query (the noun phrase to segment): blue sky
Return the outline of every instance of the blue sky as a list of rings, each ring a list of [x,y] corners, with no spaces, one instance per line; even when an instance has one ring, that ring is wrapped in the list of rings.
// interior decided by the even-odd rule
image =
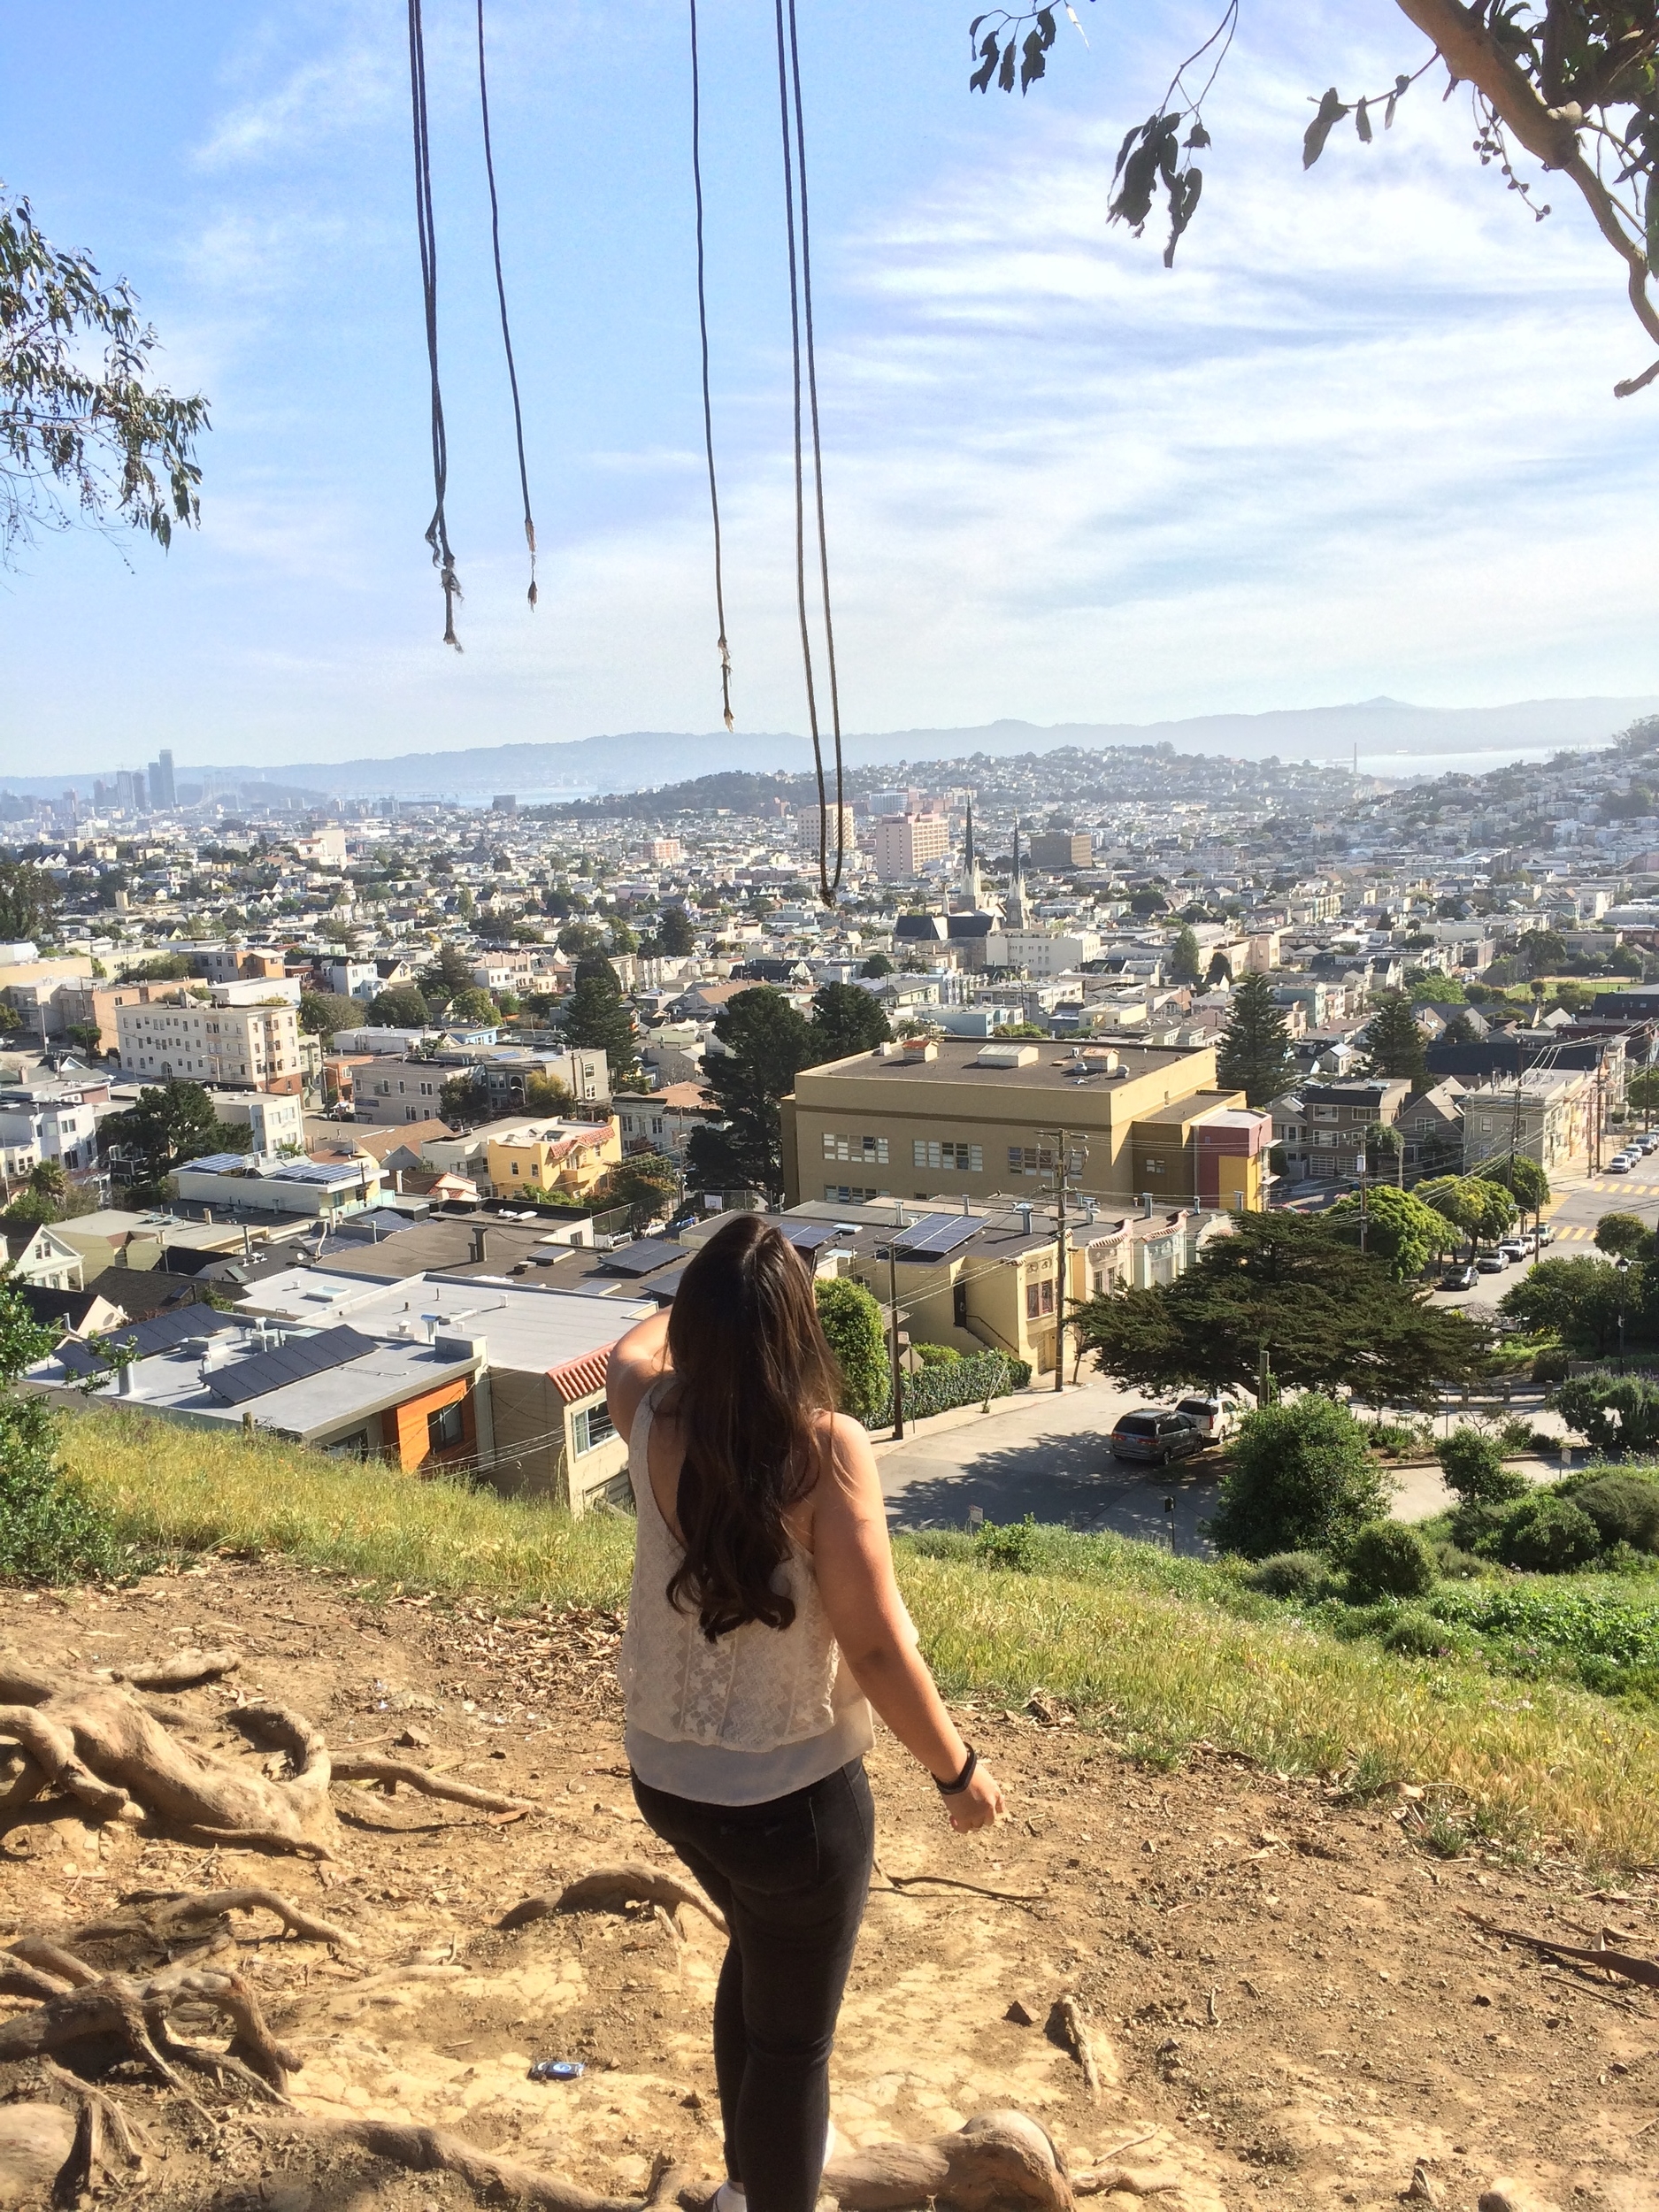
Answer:
[[[1207,195],[1175,265],[1103,220],[1118,139],[1151,108],[1205,10],[1078,0],[1089,49],[1064,21],[1048,81],[1026,99],[970,96],[960,0],[801,0],[832,549],[847,727],[1140,718],[1394,695],[1436,705],[1658,689],[1659,389],[1616,403],[1609,387],[1648,357],[1610,258],[1563,187],[1540,227],[1471,157],[1468,106],[1425,84],[1369,150],[1344,131],[1306,177],[1298,158],[1310,92],[1385,86],[1424,50],[1394,11],[1256,0],[1210,104]],[[202,530],[165,557],[137,540],[47,539],[0,588],[0,773],[139,762],[170,742],[181,760],[270,762],[718,724],[694,292],[683,0],[486,0],[503,226],[542,558],[541,609],[527,613],[511,425],[490,276],[468,0],[426,0],[452,499],[465,655],[447,654],[423,534],[431,503],[403,9],[391,0],[0,2],[0,175],[52,235],[132,280],[165,338],[167,379],[211,397]],[[787,317],[772,15],[763,0],[703,0],[710,307],[739,726],[804,726],[794,626]]]

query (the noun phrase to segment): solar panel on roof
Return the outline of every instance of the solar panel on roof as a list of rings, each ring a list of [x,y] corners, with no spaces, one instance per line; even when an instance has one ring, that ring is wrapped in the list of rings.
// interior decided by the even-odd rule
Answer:
[[[927,1215],[893,1237],[894,1248],[902,1256],[944,1257],[976,1235],[982,1224],[978,1218],[970,1215]]]
[[[689,1262],[688,1257],[684,1263],[653,1275],[649,1280],[640,1285],[641,1294],[655,1298],[671,1298],[677,1293]]]
[[[207,1387],[223,1404],[236,1405],[345,1363],[376,1349],[375,1340],[343,1325],[310,1338],[296,1337],[273,1348],[213,1371],[207,1379]]]
[[[131,1349],[142,1358],[164,1352],[181,1343],[242,1325],[235,1317],[219,1313],[206,1304],[193,1304],[164,1312],[140,1322],[122,1325],[102,1334],[100,1340],[118,1349]],[[63,1364],[81,1373],[93,1373],[108,1363],[94,1350],[73,1340],[60,1347],[58,1356]]]
[[[836,1239],[841,1233],[839,1225],[817,1220],[780,1220],[776,1225],[787,1240],[798,1248],[807,1251],[815,1251]]]
[[[666,1240],[647,1239],[618,1248],[605,1255],[599,1263],[599,1271],[636,1277],[652,1272],[655,1269],[687,1257],[684,1246]]]
[[[180,1163],[180,1166],[193,1171],[214,1172],[225,1172],[245,1167],[247,1164],[246,1155],[227,1152],[211,1154]]]
[[[274,1171],[271,1179],[317,1184],[358,1183],[363,1179],[362,1171],[356,1167],[322,1162],[298,1161]]]

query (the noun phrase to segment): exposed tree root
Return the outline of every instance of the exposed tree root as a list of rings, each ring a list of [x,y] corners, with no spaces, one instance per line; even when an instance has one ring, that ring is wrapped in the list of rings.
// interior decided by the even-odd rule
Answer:
[[[526,1897],[495,1924],[501,1930],[513,1930],[555,1913],[611,1909],[636,1902],[659,1905],[671,1913],[682,1907],[690,1907],[705,1915],[722,1933],[728,1932],[725,1917],[700,1890],[668,1873],[645,1863],[632,1863],[595,1869],[569,1884],[557,1894]]]
[[[537,2212],[653,2212],[672,2201],[681,2184],[681,2173],[659,2156],[643,2199],[616,2199],[598,2196],[558,2176],[486,2152],[448,2131],[374,2120],[287,2118],[266,2124],[316,2140],[355,2146],[367,2153],[417,2172],[452,2172],[482,2198],[506,2196]]]
[[[116,2162],[127,2178],[142,2177],[144,2162],[138,2144],[144,2139],[142,2131],[109,2094],[87,2084],[47,2057],[39,2062],[47,2081],[63,2090],[77,2109],[75,2141],[54,2185],[54,2203],[73,2207],[102,2174],[121,2178]]]
[[[897,2212],[937,2200],[965,2212],[988,2212],[991,2207],[1026,2207],[1026,2212],[1072,2212],[1073,2193],[1050,2139],[1036,2123],[1018,2112],[1001,2111],[971,2118],[960,2131],[913,2144],[896,2143],[872,2146],[835,2160],[826,2169],[821,2188],[847,2212]]]
[[[491,1812],[521,1812],[537,1809],[535,1801],[505,1795],[437,1774],[408,1762],[385,1757],[335,1756],[332,1763],[333,1778],[339,1781],[377,1781],[387,1786],[388,1795],[402,1783],[421,1793]]]
[[[235,1911],[267,1910],[277,1916],[288,1932],[300,1939],[342,1947],[356,1947],[358,1939],[344,1928],[313,1916],[271,1889],[256,1886],[207,1892],[133,1891],[123,1894],[122,1904],[149,1909],[76,1928],[70,1941],[76,1945],[142,1931],[162,1938]]]
[[[221,1678],[241,1667],[240,1655],[230,1650],[204,1651],[192,1648],[173,1654],[168,1657],[121,1669],[100,1670],[103,1678],[142,1691],[181,1690]]]
[[[64,1987],[85,1986],[102,1978],[98,1971],[78,1958],[73,1951],[40,1936],[24,1935],[9,1946],[12,1954],[44,1975],[53,1978]]]
[[[0,1966],[0,1993],[33,1997],[44,2000],[63,1994],[72,1985],[57,1977],[19,1962]]]
[[[280,1782],[178,1742],[133,1694],[111,1682],[31,1664],[10,1650],[0,1655],[0,1734],[12,1738],[50,1779],[101,1818],[127,1814],[134,1803],[173,1826],[236,1843],[256,1840],[329,1857],[334,1820],[328,1799],[331,1763],[323,1737],[308,1721],[275,1706],[244,1706],[227,1717],[287,1750],[293,1772]]]
[[[167,2032],[168,2016],[178,2006],[207,2006],[229,2019],[235,2032],[228,2055],[246,2063],[272,2089],[280,2093],[302,2060],[271,2034],[252,1987],[235,1971],[203,1965],[199,1955],[147,1976],[103,1975],[49,1998],[35,2010],[0,2024],[0,2062],[24,2058],[47,2058],[89,2039],[111,2039],[127,2056],[140,2060],[170,2088],[183,2088],[171,2059],[194,2065],[222,2057],[173,2042]]]
[[[1586,1962],[1609,1970],[1633,1983],[1659,1988],[1659,1962],[1600,1947],[1576,1947],[1553,1939],[1542,1938],[1501,1926],[1468,1908],[1458,1909],[1486,1933],[1518,1944],[1541,1954],[1552,1955],[1565,1960]]]
[[[1049,2029],[1077,2058],[1091,2102],[1099,2104],[1101,2093],[1101,2079],[1094,2048],[1080,2009],[1073,1995],[1065,1994],[1056,2001],[1050,2016]]]

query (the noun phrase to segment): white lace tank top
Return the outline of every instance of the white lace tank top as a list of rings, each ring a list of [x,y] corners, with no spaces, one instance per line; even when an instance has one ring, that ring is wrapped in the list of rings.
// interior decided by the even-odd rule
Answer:
[[[795,1542],[774,1575],[774,1589],[794,1599],[795,1617],[783,1631],[753,1621],[710,1642],[695,1613],[671,1606],[664,1592],[685,1555],[657,1504],[649,1471],[649,1437],[665,1378],[645,1392],[630,1437],[629,1469],[638,1525],[628,1615],[618,1662],[626,1716],[626,1748],[635,1773],[650,1786],[711,1803],[761,1802],[821,1778],[870,1747],[873,1739],[868,1706],[846,1667],[825,1613],[811,1555]]]

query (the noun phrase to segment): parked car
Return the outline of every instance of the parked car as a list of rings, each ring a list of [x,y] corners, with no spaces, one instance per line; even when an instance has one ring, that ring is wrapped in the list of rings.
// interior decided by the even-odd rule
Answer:
[[[1535,1235],[1535,1241],[1540,1247],[1548,1245],[1555,1240],[1556,1233],[1552,1224],[1547,1222],[1539,1224]]]
[[[1606,1171],[1614,1174],[1627,1174],[1631,1171],[1633,1163],[1627,1156],[1621,1154],[1608,1162]]]
[[[1202,1395],[1189,1395],[1178,1401],[1175,1409],[1193,1425],[1206,1444],[1223,1442],[1230,1432],[1235,1409],[1224,1398]]]
[[[1477,1269],[1471,1264],[1464,1263],[1453,1265],[1445,1270],[1440,1279],[1440,1288],[1448,1291],[1466,1291],[1475,1287],[1478,1280]]]
[[[1492,1274],[1502,1271],[1509,1263],[1506,1255],[1501,1250],[1487,1250],[1479,1253],[1474,1263],[1477,1271],[1482,1274]]]
[[[1172,1409],[1144,1408],[1120,1416],[1109,1439],[1113,1455],[1121,1460],[1138,1460],[1161,1466],[1202,1451],[1206,1440],[1185,1415]]]
[[[1529,1247],[1525,1240],[1516,1238],[1507,1238],[1501,1241],[1498,1249],[1501,1256],[1511,1263],[1522,1262],[1527,1257]]]

